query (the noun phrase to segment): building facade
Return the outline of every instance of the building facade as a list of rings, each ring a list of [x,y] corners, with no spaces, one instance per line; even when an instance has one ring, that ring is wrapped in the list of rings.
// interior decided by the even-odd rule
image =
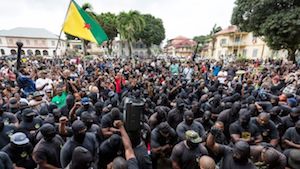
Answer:
[[[167,41],[167,45],[165,46],[164,51],[167,56],[180,57],[189,57],[193,55],[194,53],[195,48],[197,44],[196,42],[191,39],[182,36],[178,36],[177,38],[171,39]]]
[[[232,25],[227,28],[220,31],[220,32],[216,33],[212,41],[203,48],[201,55],[204,56],[209,57],[211,56],[216,59],[221,59],[227,57],[235,57],[240,56],[244,57],[248,59],[259,59],[276,58],[285,57],[287,54],[283,51],[275,51],[270,49],[261,37],[256,37],[253,33],[245,32],[240,31],[237,26]]]
[[[19,27],[9,30],[0,30],[0,56],[15,55],[16,55],[17,51],[16,41],[17,42],[21,42],[23,43],[22,52],[21,50],[22,55],[29,56],[54,56],[56,55],[61,56],[65,54],[66,49],[67,45],[65,40],[60,40],[59,44],[58,45],[57,51],[56,52],[56,48],[58,41],[58,36],[50,32],[45,29],[35,28],[25,28]]]
[[[112,46],[112,51],[111,56],[116,57],[124,57],[129,56],[129,54],[128,43],[118,40],[114,40]],[[87,47],[86,48],[87,53],[93,55],[104,55],[108,56],[109,54],[107,46],[108,45],[104,42],[102,45],[98,45],[94,43],[88,43]],[[136,42],[132,42],[132,55],[134,56],[143,57],[147,56],[147,48],[145,44],[144,44],[140,41]],[[81,40],[68,40],[68,47],[67,51],[71,53],[78,53],[83,54],[83,44]]]

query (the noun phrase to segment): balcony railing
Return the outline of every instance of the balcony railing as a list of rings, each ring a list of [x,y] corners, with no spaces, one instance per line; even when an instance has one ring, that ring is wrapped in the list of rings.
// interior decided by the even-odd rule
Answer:
[[[225,47],[233,47],[242,46],[246,46],[246,43],[244,42],[232,42],[228,43],[220,44],[220,46]]]

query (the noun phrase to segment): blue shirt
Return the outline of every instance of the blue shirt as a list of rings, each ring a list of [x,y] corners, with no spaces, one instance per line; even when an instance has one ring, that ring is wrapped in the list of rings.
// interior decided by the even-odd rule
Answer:
[[[17,81],[19,86],[20,86],[20,88],[24,90],[25,94],[27,95],[31,93],[34,93],[36,90],[36,86],[34,81],[30,78],[26,76],[20,74],[18,77]]]
[[[216,76],[217,76],[220,70],[221,70],[221,66],[214,66],[213,69],[213,75]]]

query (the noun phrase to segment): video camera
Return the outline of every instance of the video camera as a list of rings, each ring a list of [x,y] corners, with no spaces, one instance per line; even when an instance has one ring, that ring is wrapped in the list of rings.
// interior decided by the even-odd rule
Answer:
[[[141,130],[141,123],[140,123],[142,119],[144,110],[145,109],[145,105],[144,101],[130,98],[126,97],[128,98],[125,98],[123,112],[123,116],[125,127],[128,132],[137,132]]]

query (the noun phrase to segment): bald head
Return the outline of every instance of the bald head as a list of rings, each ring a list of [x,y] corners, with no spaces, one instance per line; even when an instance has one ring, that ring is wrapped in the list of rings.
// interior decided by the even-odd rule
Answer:
[[[216,164],[215,163],[215,162],[211,157],[207,156],[202,156],[199,161],[199,163],[200,169],[215,169]]]

